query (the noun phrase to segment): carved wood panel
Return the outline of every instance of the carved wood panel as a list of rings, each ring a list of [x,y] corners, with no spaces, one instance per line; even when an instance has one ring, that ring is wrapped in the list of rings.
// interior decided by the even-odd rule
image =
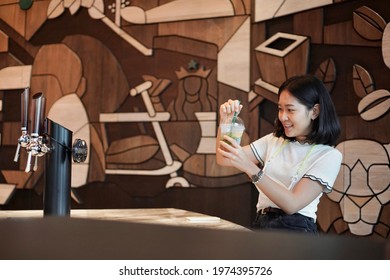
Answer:
[[[12,162],[18,134],[19,99],[14,96],[29,85],[34,93],[41,91],[47,96],[46,112],[75,128],[74,134],[87,138],[90,146],[88,162],[82,167],[74,166],[73,199],[74,207],[97,207],[175,205],[207,211],[217,211],[226,218],[236,219],[230,208],[241,209],[243,197],[248,198],[248,179],[236,170],[216,166],[214,148],[218,121],[216,112],[220,103],[229,98],[239,98],[244,106],[242,116],[247,125],[244,144],[270,132],[276,115],[277,91],[281,82],[293,74],[312,73],[322,79],[332,95],[342,126],[342,135],[339,142],[346,159],[360,152],[360,144],[369,149],[373,143],[380,151],[380,156],[389,159],[389,73],[389,30],[390,14],[385,0],[365,1],[280,1],[251,0],[185,1],[178,0],[150,1],[135,0],[118,7],[110,0],[82,1],[34,1],[30,9],[22,10],[17,1],[0,2],[0,114],[1,158],[0,194],[3,208],[22,207],[35,199],[29,195],[25,201],[17,190],[29,190],[41,196],[43,186],[42,171],[24,175],[25,154],[18,164]],[[379,204],[365,204],[360,196],[352,193],[349,202],[330,196],[323,196],[318,213],[320,228],[326,232],[348,233],[390,238],[389,203],[383,198]],[[376,158],[372,164],[356,169],[361,178],[370,178],[387,195],[389,191],[389,163]],[[221,194],[235,193],[234,201],[218,201],[216,194],[213,203],[220,203],[220,210],[185,197],[189,205],[184,206],[176,200],[191,193],[192,189],[207,190],[214,189]],[[336,189],[350,195],[344,187],[349,178],[346,172],[341,174]],[[244,213],[254,211],[253,201],[248,201]],[[234,187],[245,190],[243,196],[228,189]],[[358,220],[360,227],[350,226]],[[240,216],[240,223],[249,223]],[[372,215],[380,210],[376,218]],[[376,224],[367,229],[369,223]]]

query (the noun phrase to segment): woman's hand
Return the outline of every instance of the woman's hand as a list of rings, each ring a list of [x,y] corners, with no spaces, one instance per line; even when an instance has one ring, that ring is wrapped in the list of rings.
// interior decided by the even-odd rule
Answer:
[[[216,160],[218,165],[234,167],[250,176],[257,174],[260,168],[258,166],[259,163],[252,151],[249,145],[241,146],[237,143],[235,139],[225,134],[221,140],[221,130],[222,129],[218,128],[216,148]],[[220,107],[220,116],[221,120],[230,116],[230,115],[234,115],[235,112],[240,113],[243,107],[238,100],[233,100],[229,99],[227,102],[223,103]]]
[[[239,100],[235,100],[229,99],[227,102],[223,103],[220,107],[219,114],[220,112],[220,120],[223,120],[232,115],[236,112],[240,113],[241,109],[242,109],[243,105],[241,105]]]
[[[236,168],[245,173],[249,176],[257,173],[259,169],[257,165],[249,158],[244,148],[239,145],[234,139],[224,134],[224,141],[220,141],[220,145],[217,150],[217,154],[222,157],[223,157],[223,161],[225,166],[231,166]]]

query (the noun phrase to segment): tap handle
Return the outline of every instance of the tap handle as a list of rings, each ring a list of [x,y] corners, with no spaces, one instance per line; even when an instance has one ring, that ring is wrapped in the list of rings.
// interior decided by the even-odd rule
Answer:
[[[21,130],[23,131],[27,131],[28,129],[28,112],[29,98],[30,88],[27,87],[23,92],[21,95]]]
[[[16,151],[14,158],[14,162],[18,162],[20,151],[21,144],[19,143],[18,143]]]
[[[33,105],[32,110],[33,108],[32,115],[32,125],[31,136],[36,137],[38,137],[42,131],[44,124],[45,103],[45,99],[43,94],[40,92],[36,94],[35,94],[32,99]]]
[[[28,152],[27,164],[26,165],[25,172],[28,173],[30,172],[31,168],[31,162],[32,152],[30,152],[32,151]]]
[[[25,147],[28,143],[29,139],[28,132],[28,116],[29,94],[30,88],[28,87],[22,92],[21,97],[21,126],[22,134],[18,140],[18,143],[16,151],[14,158],[14,162],[18,162],[18,161],[20,154],[20,149],[21,147]]]
[[[34,172],[38,170],[38,156],[35,156],[35,162],[33,168],[33,170]]]

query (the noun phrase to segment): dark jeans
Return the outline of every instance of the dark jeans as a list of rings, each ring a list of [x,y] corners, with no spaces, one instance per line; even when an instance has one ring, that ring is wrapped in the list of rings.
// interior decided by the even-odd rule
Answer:
[[[313,219],[297,213],[292,215],[290,215],[283,213],[267,213],[265,214],[257,213],[255,220],[252,225],[252,229],[256,230],[259,229],[287,230],[290,231],[303,232],[307,233],[318,234],[317,226]]]

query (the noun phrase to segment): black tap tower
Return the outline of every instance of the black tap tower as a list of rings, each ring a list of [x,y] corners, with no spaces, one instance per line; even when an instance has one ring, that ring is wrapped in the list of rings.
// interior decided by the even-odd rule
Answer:
[[[32,170],[36,171],[38,167],[38,158],[46,155],[45,160],[45,168],[44,209],[44,216],[70,216],[71,174],[72,154],[74,162],[84,162],[87,156],[87,147],[85,141],[76,138],[72,148],[72,131],[49,119],[44,117],[45,107],[45,99],[42,93],[35,94],[32,98],[32,109],[31,120],[32,126],[31,135],[28,134],[28,113],[29,91],[28,88],[22,93],[21,104],[21,126],[22,134],[18,140],[18,145],[14,160],[17,163],[20,152],[20,147],[24,147],[28,153],[28,157],[25,172],[31,172],[31,163],[32,157],[35,157],[35,162]]]
[[[71,176],[71,163],[72,141],[73,132],[69,130],[49,119],[47,119],[48,131],[48,135],[50,135],[51,143],[51,152],[46,155],[45,162],[45,181],[44,204],[44,215],[66,216],[70,215]]]

